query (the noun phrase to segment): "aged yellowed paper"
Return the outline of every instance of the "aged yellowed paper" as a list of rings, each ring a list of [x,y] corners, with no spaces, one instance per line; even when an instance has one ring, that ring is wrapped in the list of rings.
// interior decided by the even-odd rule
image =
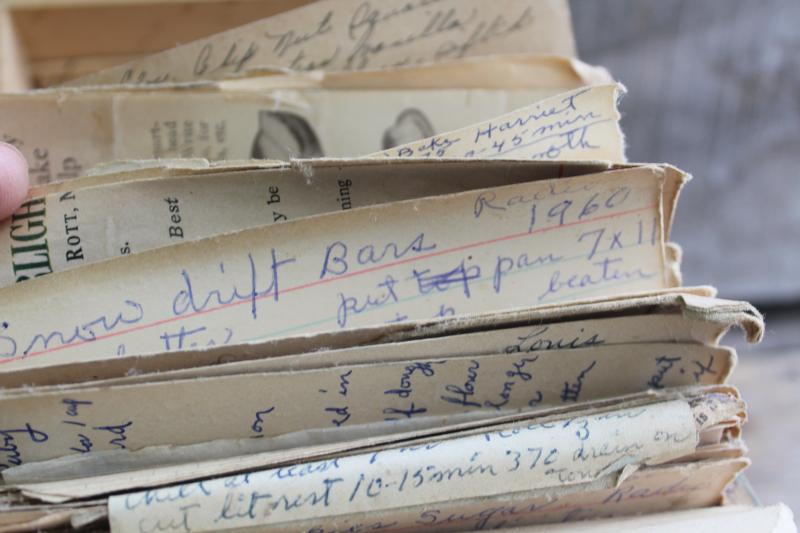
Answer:
[[[662,288],[674,285],[664,257],[664,204],[673,204],[661,194],[668,173],[657,167],[646,166],[575,177],[545,180],[371,207],[303,219],[188,243],[36,279],[3,289],[0,299],[0,356],[3,369],[39,366],[60,362],[112,358],[120,355],[225,344],[300,333],[350,328],[402,320],[482,312]],[[43,257],[33,249],[24,264],[32,277]],[[391,172],[399,163],[363,162],[379,172]],[[404,163],[421,167],[446,163],[411,160]],[[29,206],[30,218],[24,223],[33,224],[38,206]]]
[[[0,398],[4,427],[28,427],[28,438],[15,439],[17,461],[24,462],[42,461],[70,454],[165,445],[187,445],[226,439],[263,439],[269,441],[282,435],[433,417],[447,419],[490,417],[503,413],[565,405],[668,387],[724,383],[736,360],[732,350],[689,344],[631,344],[529,353],[385,361],[378,359],[358,365],[341,364],[331,368],[211,377],[113,386],[98,385],[39,393],[31,388],[17,395]],[[197,416],[213,420],[214,424],[198,424]],[[0,454],[0,470],[10,467]],[[166,413],[158,406],[171,405]]]
[[[252,69],[285,68],[296,70],[354,70],[409,65],[497,53],[530,52],[572,56],[575,50],[568,4],[566,0],[497,0],[488,3],[482,0],[426,0],[366,2],[359,0],[323,0],[140,59],[75,80],[67,85],[135,84],[217,79],[243,74]]]
[[[622,137],[617,126],[616,85],[602,85],[577,89],[584,83],[574,83],[556,88],[527,87],[521,90],[460,88],[412,90],[394,87],[370,89],[251,89],[246,90],[190,88],[178,90],[97,90],[71,91],[55,90],[0,96],[0,138],[17,146],[29,161],[31,182],[39,186],[70,180],[87,173],[92,166],[117,160],[142,159],[202,158],[213,161],[252,159],[288,160],[294,158],[357,157],[462,128],[502,115],[503,123],[474,130],[482,132],[462,152],[472,149],[475,156],[485,155],[481,148],[497,147],[502,138],[508,137],[505,149],[492,151],[493,157],[520,159],[585,159],[623,161]],[[359,120],[352,120],[352,110],[357,110]]]
[[[338,516],[359,519],[365,513],[389,521],[395,518],[392,512],[424,505],[453,504],[458,501],[603,482],[629,465],[658,464],[693,452],[699,440],[692,410],[686,402],[680,400],[544,423],[522,426],[420,445],[334,459],[114,497],[109,500],[110,520],[114,531],[136,531],[145,523],[183,523],[185,528],[197,531],[286,524],[287,527],[333,521]]]

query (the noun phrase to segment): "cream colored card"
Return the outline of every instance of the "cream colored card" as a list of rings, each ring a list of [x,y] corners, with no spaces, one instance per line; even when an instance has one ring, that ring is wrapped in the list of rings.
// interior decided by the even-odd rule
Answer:
[[[216,364],[209,364],[208,354],[188,351],[182,354],[168,353],[154,355],[150,358],[164,360],[164,366],[151,373],[136,368],[136,362],[131,362],[124,377],[96,380],[97,369],[86,368],[82,379],[74,387],[115,385],[253,373],[295,371],[379,362],[404,361],[421,358],[475,356],[494,354],[536,355],[540,352],[648,343],[698,343],[712,346],[720,333],[732,324],[695,321],[676,313],[658,313],[639,316],[626,316],[497,329],[484,330],[474,333],[447,335],[441,332],[430,338],[333,349],[326,346],[302,353],[278,356],[264,351],[257,357],[253,345],[241,346],[238,351],[229,346],[230,354],[218,358]],[[32,372],[15,376],[17,386],[38,383]],[[26,393],[26,389],[0,389],[0,397]],[[187,362],[180,370],[169,370],[174,364],[171,360],[178,355]],[[69,390],[68,380],[62,377],[60,384],[50,388],[61,391]],[[0,385],[8,387],[13,385],[11,373],[0,378]],[[37,386],[39,392],[51,389]],[[56,367],[51,370],[60,374],[60,369]]]
[[[502,89],[506,90],[541,89],[564,90],[583,86],[612,83],[613,79],[608,70],[601,66],[589,65],[576,58],[558,55],[503,52],[497,55],[472,57],[419,65],[355,71],[323,71],[303,72],[293,71],[283,74],[272,71],[261,74],[254,70],[244,77],[176,85],[211,89],[216,88],[227,90],[257,90],[309,88],[334,89],[406,89],[411,90],[434,89]],[[115,85],[95,89],[120,90]],[[168,88],[168,84],[156,86],[160,88]]]
[[[535,422],[542,423],[570,416],[575,417],[612,410],[634,408],[672,400],[689,401],[703,418],[697,418],[701,426],[701,446],[687,458],[695,457],[699,452],[719,447],[736,435],[745,416],[744,405],[734,388],[723,386],[655,390],[616,398],[585,402],[578,406],[569,404],[527,412],[461,421],[445,420],[434,417],[400,420],[393,423],[355,428],[344,426],[337,428],[336,432],[306,430],[274,441],[284,445],[264,450],[265,439],[220,440],[199,445],[179,446],[157,446],[135,451],[118,449],[113,451],[70,455],[48,461],[23,464],[4,471],[2,475],[7,483],[18,488],[26,496],[51,502],[59,502],[176,483],[332,457],[379,451],[399,444],[409,446],[486,432],[488,426],[495,428],[510,424]]]
[[[790,511],[783,505],[764,508],[738,506],[706,508],[695,511],[681,511],[717,504],[722,489],[747,463],[743,460],[716,460],[697,463],[643,468],[635,472],[617,487],[593,486],[582,491],[570,491],[542,496],[529,492],[463,501],[457,503],[408,509],[402,514],[396,513],[395,522],[385,521],[384,517],[364,514],[344,526],[369,530],[372,526],[389,531],[451,531],[480,530],[519,526],[512,532],[561,530],[593,531],[594,527],[603,527],[606,521],[615,523],[615,532],[621,527],[634,527],[641,521],[648,527],[658,528],[666,524],[671,532],[675,523],[687,526],[722,520],[726,526],[732,521],[745,528],[734,531],[761,531],[773,533],[795,533]],[[52,526],[87,524],[107,518],[106,508],[93,501],[81,506],[72,504],[38,505],[28,510],[0,515],[8,518],[7,522],[33,529],[41,526],[43,520]],[[643,513],[665,513],[661,515],[652,514],[620,520],[614,519],[558,525],[552,523],[568,520],[590,519],[642,514]],[[521,526],[523,524],[549,524],[544,526]]]
[[[548,99],[529,107],[525,114],[515,111],[469,127],[412,141],[371,155],[370,157],[482,158],[542,159],[561,160],[578,159],[624,161],[624,143],[618,123],[620,116],[613,102],[617,101],[622,88],[619,84],[584,88]]]
[[[210,160],[277,159],[361,156],[465,127],[505,114],[504,121],[518,120],[520,125],[507,133],[506,149],[492,151],[493,156],[520,159],[585,159],[623,161],[622,137],[619,132],[615,85],[601,85],[578,90],[577,83],[556,89],[531,88],[522,90],[484,89],[411,90],[405,89],[357,89],[208,90],[48,91],[0,96],[0,137],[18,147],[29,161],[31,182],[38,186],[69,180],[85,174],[91,166],[114,160],[181,158],[204,158]],[[499,131],[489,131],[475,143],[475,156],[484,156],[481,146],[497,146]],[[525,142],[509,150],[517,137]],[[353,120],[353,110],[357,110],[358,120]]]
[[[288,337],[260,342],[138,356],[123,356],[109,360],[54,365],[49,367],[0,372],[0,387],[6,387],[6,397],[12,388],[30,384],[40,386],[74,384],[99,380],[130,383],[195,376],[230,375],[255,371],[300,369],[377,360],[376,351],[380,349],[381,360],[430,355],[476,355],[482,351],[530,353],[534,351],[596,345],[599,340],[605,345],[639,342],[674,342],[697,343],[714,346],[731,327],[742,328],[748,342],[758,342],[763,334],[763,319],[756,309],[748,303],[712,298],[713,291],[706,287],[683,287],[635,297],[614,297],[561,305],[541,306],[510,311],[398,323],[326,333]],[[515,329],[521,332],[516,338],[511,337]]]
[[[52,185],[31,192],[22,208],[8,220],[0,222],[0,287],[47,273],[60,271],[157,248],[322,213],[345,211],[364,206],[519,183],[537,178],[584,173],[605,168],[598,165],[566,169],[543,165],[534,176],[519,169],[482,171],[472,167],[461,173],[450,171],[446,174],[430,165],[419,168],[401,167],[393,172],[377,172],[370,165],[324,166],[308,176],[304,167],[275,166],[256,170],[220,169],[216,174],[205,168],[171,177],[166,169],[161,179],[130,179],[120,176],[117,182],[92,187],[100,178],[91,177],[74,180],[75,188],[67,189],[62,185]],[[120,209],[120,205],[135,205],[137,209]],[[39,266],[24,267],[29,262]]]
[[[643,166],[585,176],[546,180],[364,208],[262,227],[143,253],[34,280],[0,290],[0,364],[4,370],[125,355],[215,345],[431,317],[492,311],[669,287],[675,284],[665,263],[663,211],[675,201],[661,193],[672,174],[657,166]],[[401,161],[388,164],[364,161],[378,172],[391,172]],[[440,165],[444,173],[448,163],[411,160],[410,166]],[[26,268],[33,273],[40,256],[29,254]],[[476,171],[493,163],[474,162]]]
[[[576,55],[567,0],[500,0],[490,3],[478,0],[398,1],[364,2],[360,0],[323,0],[112,68],[74,80],[67,85],[133,84],[190,81],[201,79],[217,79],[244,74],[253,69],[286,68],[297,70],[356,70],[418,64],[465,57],[514,52],[544,53],[569,56]]]
[[[414,446],[299,465],[113,497],[109,501],[109,515],[113,531],[137,531],[145,523],[183,523],[193,531],[277,526],[322,525],[347,517],[357,520],[363,512],[390,521],[395,510],[402,514],[406,507],[452,505],[462,500],[530,492],[589,486],[593,482],[609,487],[626,467],[658,464],[693,452],[698,440],[693,411],[686,402],[677,400],[636,408],[519,427],[441,441],[434,444]]]
[[[625,395],[649,389],[724,383],[736,360],[732,350],[689,344],[634,344],[521,354],[508,354],[385,362],[301,371],[248,374],[109,387],[93,386],[37,393],[33,388],[0,399],[2,427],[29,429],[13,440],[16,450],[12,459],[0,460],[0,469],[70,454],[122,449],[136,450],[157,445],[187,445],[226,439],[265,439],[264,446],[281,446],[275,437],[307,431],[346,428],[429,417],[458,420],[465,417],[486,417],[528,409],[539,409]]]
[[[508,533],[542,533],[546,532],[561,533],[615,533],[621,531],[628,533],[670,533],[676,531],[691,531],[701,533],[715,533],[722,531],[729,533],[796,533],[797,529],[794,523],[791,510],[783,503],[766,507],[740,505],[715,507],[683,511],[676,511],[640,516],[621,518],[592,520],[584,522],[563,524],[551,524],[544,526],[533,526],[510,529]]]

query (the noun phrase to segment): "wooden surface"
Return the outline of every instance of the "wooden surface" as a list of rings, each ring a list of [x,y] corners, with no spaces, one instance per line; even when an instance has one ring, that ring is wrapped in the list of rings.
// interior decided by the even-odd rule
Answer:
[[[630,160],[673,163],[696,176],[680,199],[673,238],[685,248],[684,271],[686,284],[712,283],[720,288],[724,296],[746,298],[759,302],[800,301],[800,28],[800,0],[571,0],[579,53],[586,62],[605,65],[630,91],[621,104]]]
[[[748,405],[749,419],[742,432],[749,449],[749,455],[753,462],[746,472],[757,496],[766,504],[784,502],[792,509],[796,517],[800,517],[800,485],[797,481],[800,470],[800,454],[796,445],[800,440],[800,425],[797,420],[800,408],[800,320],[800,314],[795,314],[782,318],[776,318],[768,329],[767,346],[740,350],[740,363],[730,380],[739,387]]]
[[[758,496],[766,503],[785,502],[800,516],[800,455],[796,445],[800,438],[800,223],[800,0],[571,0],[580,56],[587,62],[604,65],[630,89],[621,106],[630,159],[638,161],[671,162],[695,175],[680,200],[673,238],[684,247],[683,270],[687,284],[711,283],[719,287],[723,297],[740,297],[762,303],[781,302],[786,306],[780,313],[767,313],[767,335],[762,347],[740,349],[740,364],[730,380],[740,388],[749,405],[750,420],[743,430],[753,463],[747,474]]]

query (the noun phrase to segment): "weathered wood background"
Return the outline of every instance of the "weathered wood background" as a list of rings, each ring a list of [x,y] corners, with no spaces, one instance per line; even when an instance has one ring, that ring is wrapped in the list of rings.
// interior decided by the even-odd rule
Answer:
[[[686,284],[714,284],[724,297],[749,299],[763,304],[800,302],[800,0],[571,0],[577,43],[582,60],[607,67],[629,90],[621,105],[630,161],[669,162],[695,175],[681,199],[672,238],[684,247],[683,270]]]
[[[800,0],[571,0],[579,53],[589,63],[604,65],[630,89],[621,106],[630,160],[673,163],[695,175],[680,201],[673,238],[684,247],[683,269],[686,284],[714,283],[725,297],[750,299],[762,306],[782,305],[767,314],[767,341],[757,348],[740,347],[741,363],[732,377],[749,403],[750,418],[744,432],[753,462],[747,473],[758,495],[767,503],[784,501],[800,515],[800,488],[796,481],[800,458],[791,443],[800,438],[797,409],[800,404],[800,162]]]

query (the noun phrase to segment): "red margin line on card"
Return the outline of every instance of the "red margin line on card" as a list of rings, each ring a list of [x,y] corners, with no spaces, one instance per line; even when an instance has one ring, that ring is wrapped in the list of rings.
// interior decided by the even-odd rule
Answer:
[[[407,258],[329,278],[315,281],[280,290],[280,294],[286,294],[382,270],[403,264],[440,256],[534,235],[571,227],[598,221],[617,218],[657,208],[658,204],[572,222],[561,225],[542,228],[528,232],[528,231],[462,245]],[[10,358],[0,361],[0,365],[11,362],[71,348],[132,333],[166,324],[175,322],[245,304],[252,304],[253,300],[249,298],[211,308],[136,326],[96,337],[91,341],[82,340],[56,347]],[[274,296],[271,292],[257,297],[255,301]]]

